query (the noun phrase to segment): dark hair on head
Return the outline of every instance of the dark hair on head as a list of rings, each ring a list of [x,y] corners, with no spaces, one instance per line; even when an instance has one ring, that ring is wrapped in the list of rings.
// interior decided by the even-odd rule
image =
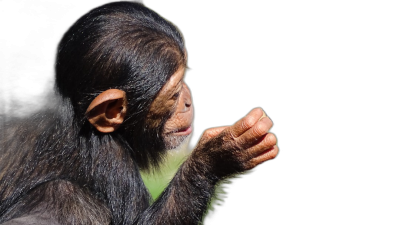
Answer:
[[[56,89],[63,99],[68,101],[73,105],[74,119],[79,125],[86,123],[86,129],[91,129],[85,119],[85,112],[90,103],[98,94],[108,89],[120,89],[126,92],[128,101],[128,108],[125,125],[117,131],[121,134],[131,136],[126,140],[131,140],[129,144],[134,150],[136,157],[140,157],[138,163],[145,167],[151,161],[156,162],[160,156],[159,148],[163,148],[161,141],[156,144],[154,137],[155,133],[142,134],[147,132],[144,122],[151,103],[168,80],[181,66],[186,67],[186,55],[182,36],[175,26],[161,17],[156,13],[139,3],[125,2],[114,2],[94,9],[79,19],[64,35],[58,47],[56,66]],[[144,142],[149,146],[149,140],[153,145],[153,149],[141,150]],[[140,140],[133,138],[140,136]]]
[[[56,88],[63,98],[70,98],[77,116],[83,115],[94,96],[107,89],[116,88],[126,91],[129,97],[130,103],[136,102],[130,110],[136,112],[141,111],[152,102],[152,97],[154,97],[173,73],[181,66],[185,64],[185,58],[183,38],[177,28],[154,12],[139,3],[117,2],[104,5],[94,9],[78,20],[65,34],[59,44],[56,65]]]
[[[164,151],[159,125],[156,130],[145,122],[152,102],[170,77],[181,67],[186,67],[186,56],[182,37],[177,28],[154,12],[138,3],[117,2],[98,7],[80,18],[64,35],[58,47],[56,66],[56,75],[55,88],[58,93],[49,107],[27,118],[11,120],[4,128],[4,135],[0,136],[0,217],[0,223],[25,215],[31,215],[41,212],[58,219],[59,224],[137,224],[139,219],[152,213],[147,211],[151,198],[140,176],[138,166],[145,169],[152,165],[158,165]],[[107,89],[120,89],[126,92],[128,103],[125,121],[115,132],[103,134],[98,131],[88,122],[85,115],[88,106],[96,96]],[[172,112],[165,112],[167,118]]]

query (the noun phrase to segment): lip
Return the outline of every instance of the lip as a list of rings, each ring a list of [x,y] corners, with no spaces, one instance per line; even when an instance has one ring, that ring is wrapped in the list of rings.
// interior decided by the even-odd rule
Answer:
[[[191,126],[180,129],[172,134],[179,135],[183,135],[181,136],[185,135],[188,135],[192,133],[192,126],[190,125]]]

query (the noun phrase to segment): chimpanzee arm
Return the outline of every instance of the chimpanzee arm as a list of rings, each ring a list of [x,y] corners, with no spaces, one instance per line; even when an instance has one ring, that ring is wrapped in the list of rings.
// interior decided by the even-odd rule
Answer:
[[[210,129],[206,131],[190,157],[183,164],[167,188],[154,204],[150,206],[138,220],[138,224],[199,224],[203,217],[209,202],[214,192],[215,186],[219,181],[230,175],[250,169],[267,160],[272,159],[277,155],[278,151],[276,144],[276,139],[274,135],[268,132],[272,125],[271,121],[268,117],[264,118],[260,118],[262,113],[257,109],[251,112],[244,118],[231,127],[218,128]]]
[[[209,179],[191,167],[190,163],[186,162],[181,167],[166,189],[153,205],[150,206],[139,220],[138,224],[198,224],[201,220],[207,208],[209,200],[210,200],[213,194],[216,182]]]

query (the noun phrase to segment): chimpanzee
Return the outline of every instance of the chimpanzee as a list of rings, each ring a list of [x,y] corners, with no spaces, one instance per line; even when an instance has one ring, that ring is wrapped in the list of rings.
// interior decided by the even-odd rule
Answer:
[[[160,197],[153,202],[140,176],[139,168],[144,170],[158,166],[166,151],[180,145],[192,131],[193,105],[190,92],[183,79],[187,61],[187,55],[182,36],[174,25],[140,3],[116,2],[95,8],[83,16],[66,32],[58,46],[56,62],[55,97],[52,105],[26,118],[9,120],[2,129],[0,161],[0,223],[7,224],[200,224],[216,186],[224,178],[250,169],[267,160],[274,158],[278,152],[275,135],[268,132],[273,124],[260,108],[253,109],[249,114],[231,126],[209,129],[205,131],[199,142]]]

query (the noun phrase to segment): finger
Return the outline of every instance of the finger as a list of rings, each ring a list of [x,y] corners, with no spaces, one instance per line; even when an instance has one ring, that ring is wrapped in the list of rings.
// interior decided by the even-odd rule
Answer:
[[[246,116],[235,123],[230,129],[231,135],[235,138],[239,137],[241,135],[257,123],[260,119],[263,116],[264,112],[261,108],[256,108],[252,110],[251,110]]]
[[[265,151],[258,156],[250,160],[250,164],[252,164],[256,166],[258,166],[268,161],[275,159],[279,154],[279,150],[280,152],[278,145],[274,145],[274,146],[266,151]]]
[[[268,160],[274,159],[278,154],[279,153],[279,149],[278,146],[275,145],[269,149],[265,151],[261,154],[254,158],[253,158],[248,162],[246,170],[247,169],[251,169],[260,164]]]
[[[271,128],[273,124],[269,117],[264,117],[259,121],[252,127],[243,134],[238,138],[238,142],[241,143],[244,148],[248,148],[255,144],[255,143],[259,142],[260,139],[263,138],[265,139],[265,136]]]
[[[247,150],[249,158],[250,159],[258,156],[264,152],[270,149],[277,144],[277,140],[275,135],[272,133],[268,133],[268,134],[264,136],[262,140],[260,141],[255,145]]]
[[[259,120],[260,120],[265,117],[267,117],[266,113],[263,111],[263,115],[261,116]]]

